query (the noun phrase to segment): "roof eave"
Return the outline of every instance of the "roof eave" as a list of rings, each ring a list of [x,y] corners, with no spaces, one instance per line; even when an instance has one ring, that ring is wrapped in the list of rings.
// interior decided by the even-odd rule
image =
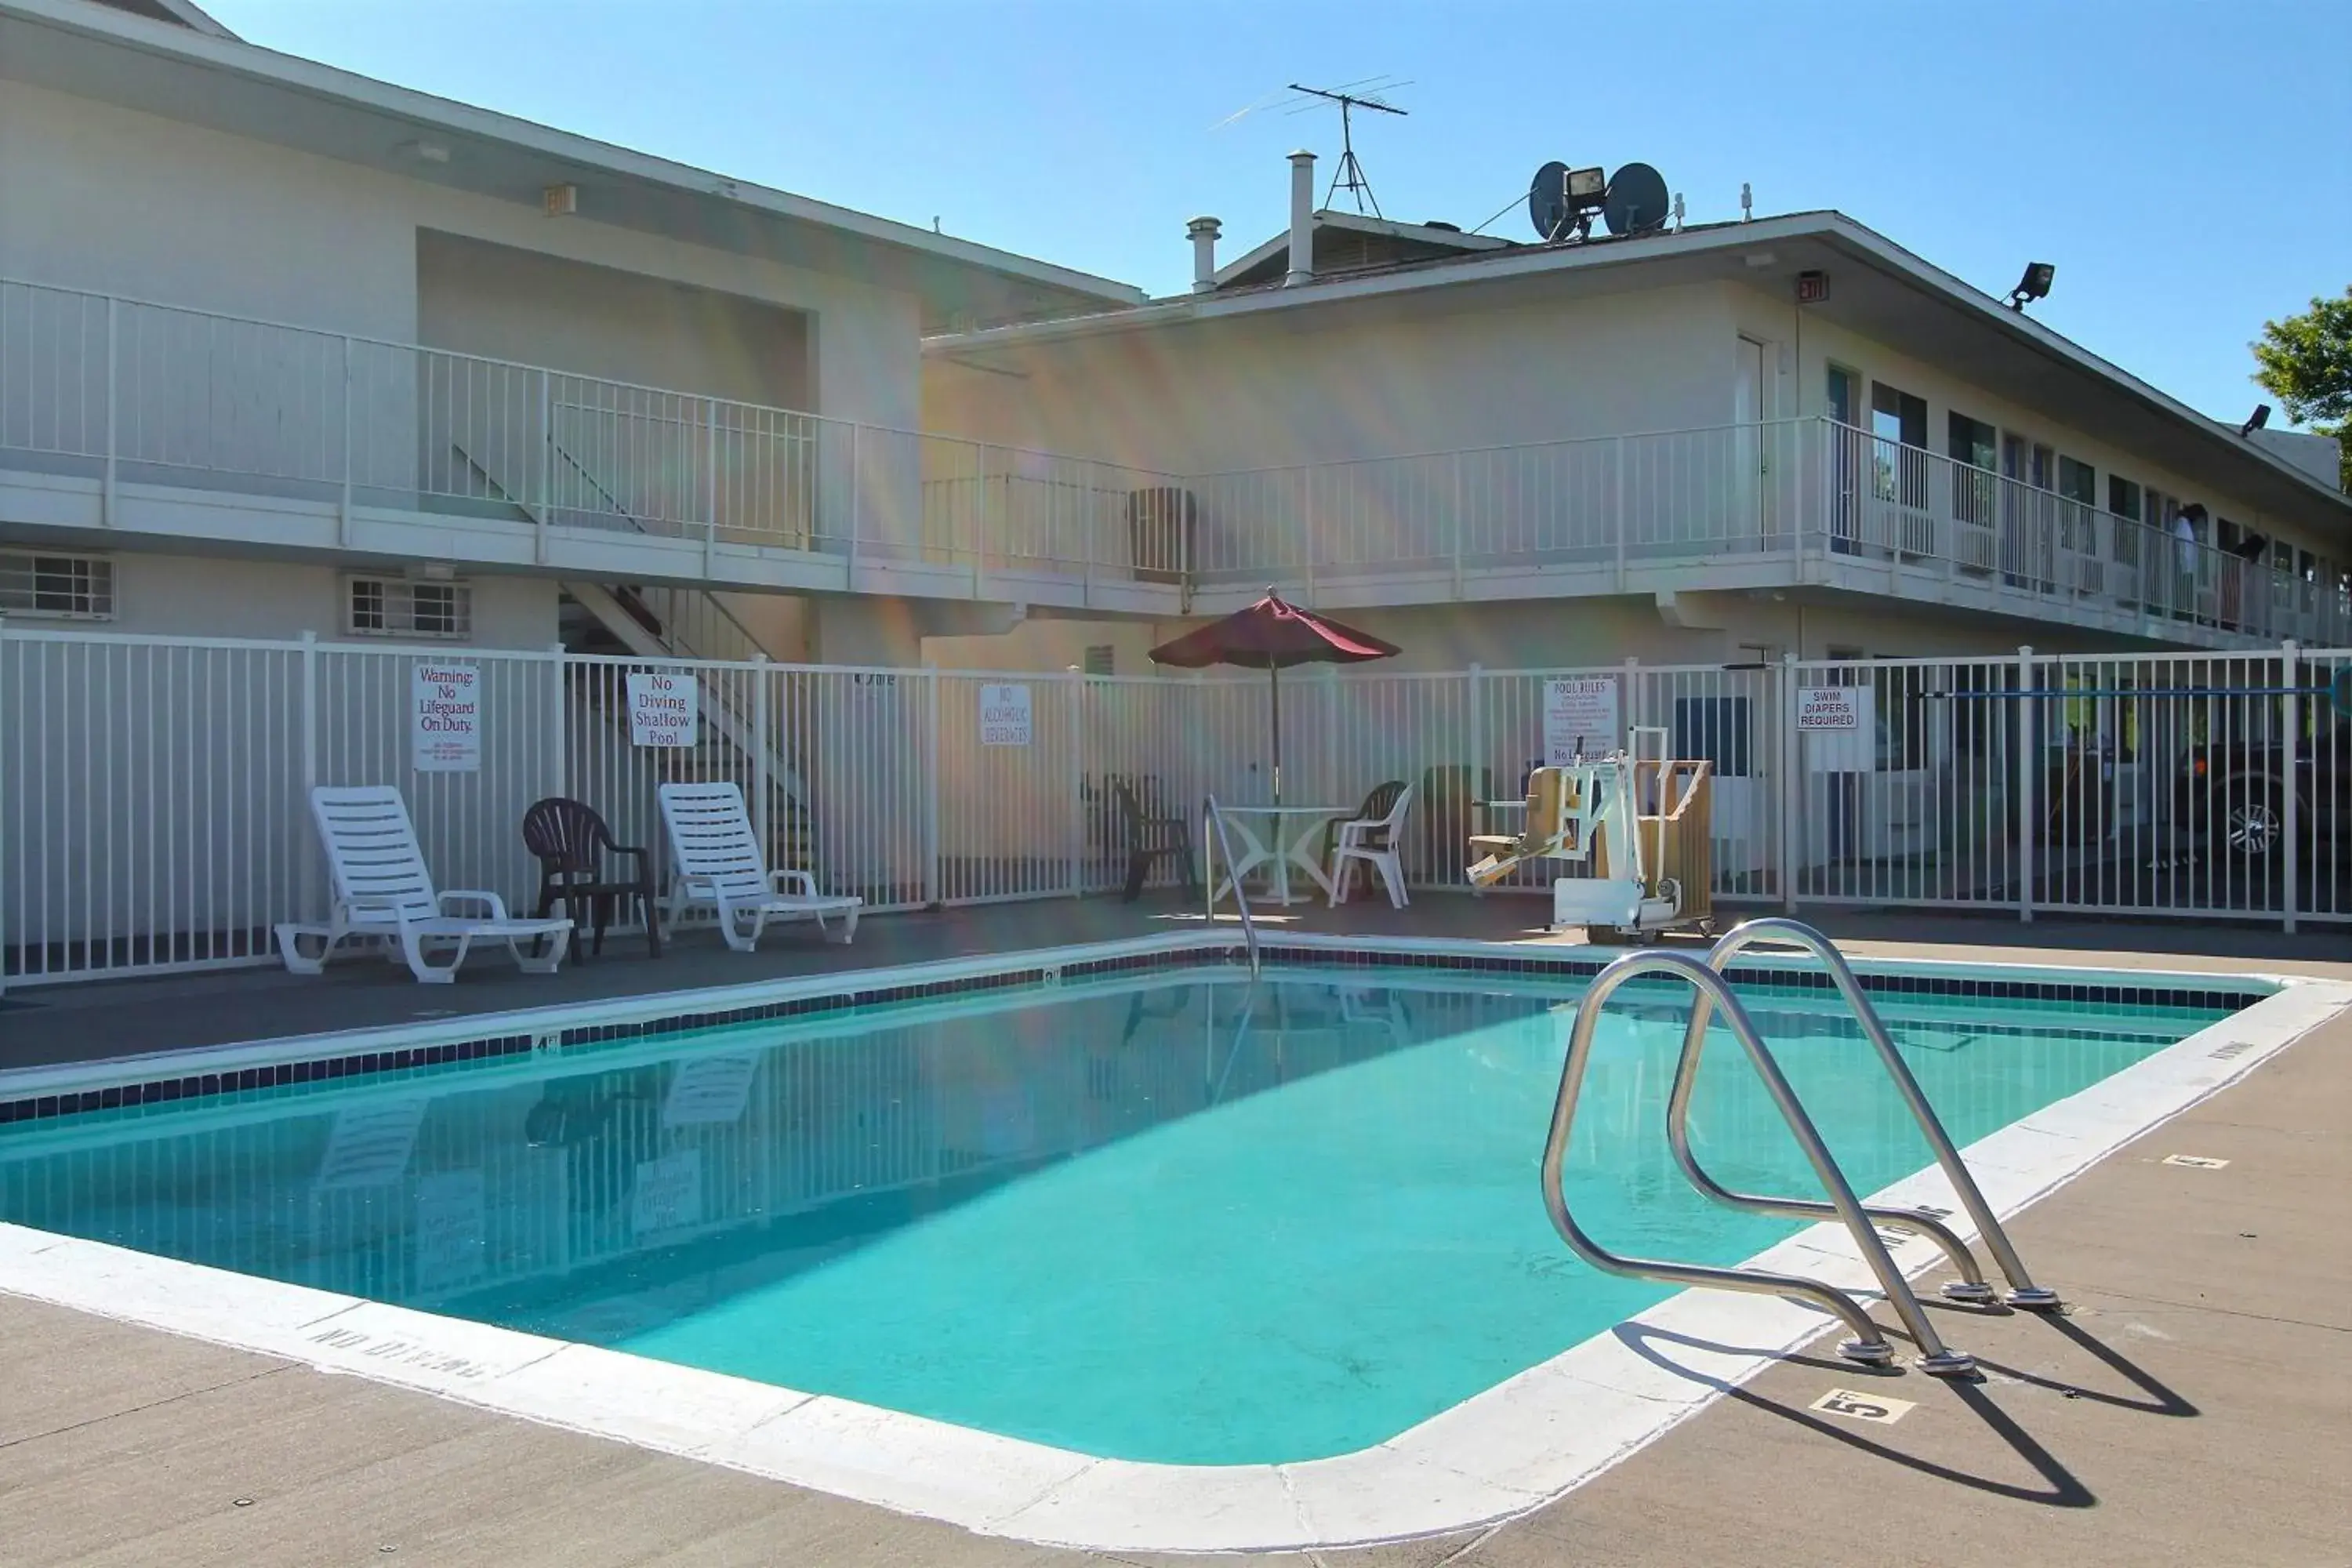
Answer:
[[[1873,260],[1947,298],[1950,302],[1971,310],[1990,326],[2011,334],[2044,353],[2106,381],[2114,389],[2180,423],[2235,455],[2255,458],[2280,476],[2295,481],[2352,517],[2352,498],[2323,484],[2296,465],[2072,341],[2032,317],[1958,278],[1842,214],[1830,214],[1832,224],[1823,232],[1867,252]]]
[[[642,182],[722,205],[745,207],[772,217],[814,225],[1027,284],[1090,297],[1116,306],[1141,303],[1150,296],[1135,286],[713,173],[274,51],[243,40],[214,23],[212,30],[152,21],[105,7],[79,5],[72,0],[0,0],[0,11],[131,48],[173,57],[227,74],[412,121],[422,128],[494,142],[579,167]]]
[[[1826,211],[1763,218],[1706,231],[1666,234],[1612,242],[1605,247],[1580,245],[1528,246],[1373,276],[1322,276],[1301,287],[1181,297],[1139,307],[927,339],[924,351],[946,357],[996,347],[1010,347],[1272,310],[1299,309],[1376,296],[1497,281],[1549,271],[1635,265],[1673,249],[1746,249],[1770,243],[1814,238],[1843,247],[1888,273],[1976,313],[1986,326],[2005,333],[2181,423],[2242,458],[2251,458],[2352,518],[2352,499],[2317,481],[2312,475],[1996,299],[1839,212]]]

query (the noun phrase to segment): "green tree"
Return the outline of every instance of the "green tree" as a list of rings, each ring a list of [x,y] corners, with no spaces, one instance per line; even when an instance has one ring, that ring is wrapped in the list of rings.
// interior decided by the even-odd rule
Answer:
[[[2341,458],[2340,485],[2347,493],[2352,493],[2352,286],[2339,298],[2315,297],[2307,312],[2264,323],[2263,339],[2250,345],[2259,366],[2252,379],[2278,398],[2289,418],[2320,434],[2337,437]]]

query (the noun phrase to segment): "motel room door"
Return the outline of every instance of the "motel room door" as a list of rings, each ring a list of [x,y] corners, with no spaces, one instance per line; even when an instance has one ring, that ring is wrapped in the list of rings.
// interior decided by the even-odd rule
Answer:
[[[1734,416],[1731,504],[1727,537],[1721,542],[1723,549],[1768,548],[1775,528],[1771,432],[1765,428],[1769,396],[1766,344],[1743,335],[1738,338]]]

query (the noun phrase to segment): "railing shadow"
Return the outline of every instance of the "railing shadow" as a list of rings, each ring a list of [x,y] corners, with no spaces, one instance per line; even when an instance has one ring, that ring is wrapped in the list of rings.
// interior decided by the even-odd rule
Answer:
[[[2202,1415],[2201,1409],[2125,1355],[2059,1313],[2036,1314],[2047,1325],[2148,1395],[2145,1400],[2108,1394],[2032,1373],[1978,1356],[1979,1366],[2071,1398],[2084,1399],[2120,1409],[2170,1417],[2195,1417]]]
[[[1945,1465],[1879,1442],[1811,1411],[1787,1405],[1717,1377],[1685,1366],[1657,1348],[1654,1341],[1727,1354],[1756,1354],[1756,1349],[1731,1346],[1630,1321],[1612,1331],[1619,1342],[1652,1364],[1738,1402],[1856,1450],[1930,1477],[1987,1494],[2044,1506],[2074,1509],[2096,1507],[2098,1498],[2056,1458],[1974,1383],[1938,1382],[2048,1483],[2046,1489],[2025,1487]],[[1886,1375],[1843,1362],[1796,1355],[1776,1359],[1832,1370],[1851,1380]]]

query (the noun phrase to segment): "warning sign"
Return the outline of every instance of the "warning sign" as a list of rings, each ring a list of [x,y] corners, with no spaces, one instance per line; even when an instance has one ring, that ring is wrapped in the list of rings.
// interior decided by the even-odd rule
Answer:
[[[1863,687],[1834,686],[1800,689],[1796,724],[1800,732],[1850,731],[1863,728],[1862,709]]]
[[[412,763],[418,772],[476,772],[481,767],[481,712],[479,668],[474,663],[423,660],[412,667]]]
[[[632,670],[625,679],[632,744],[642,747],[693,747],[698,740],[698,707],[697,684],[692,677]]]
[[[984,684],[978,689],[980,736],[982,745],[1025,747],[1031,744],[1034,715],[1031,688],[1025,684]]]

